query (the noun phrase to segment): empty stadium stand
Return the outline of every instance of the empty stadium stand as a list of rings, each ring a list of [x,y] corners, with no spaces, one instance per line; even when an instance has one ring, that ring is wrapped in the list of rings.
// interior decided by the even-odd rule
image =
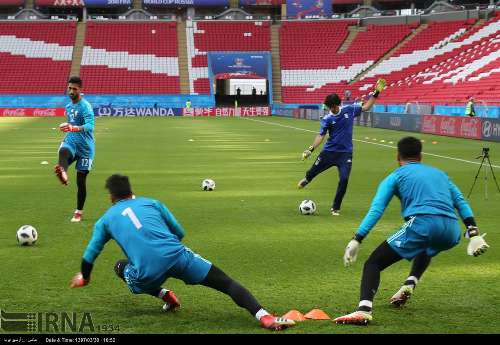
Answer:
[[[446,37],[452,30],[436,31],[435,44],[430,40],[426,42],[422,39],[422,44],[414,44],[411,49],[404,49],[402,54],[396,55],[385,61],[368,73],[364,79],[360,81],[361,91],[368,89],[378,77],[387,78],[390,84],[380,100],[386,103],[426,102],[434,104],[453,103],[464,103],[467,97],[474,96],[488,102],[499,102],[498,89],[500,62],[500,20],[498,16],[460,37],[463,26],[472,23],[444,23],[439,25],[443,27],[457,25],[461,27],[455,32]]]
[[[206,21],[198,21],[187,27],[187,34],[188,66],[190,82],[190,88],[191,94],[208,94],[210,91],[208,76],[208,71],[207,52],[218,51],[271,51],[271,36],[269,22],[264,21],[248,22],[226,21],[228,22]]]
[[[88,22],[86,32],[80,74],[85,84],[86,93],[108,94],[180,94],[176,22],[114,22],[110,23],[102,22]]]
[[[417,25],[369,25],[365,31],[359,32],[346,51],[342,53],[337,52],[348,34],[347,27],[356,23],[352,21],[326,21],[324,22],[296,22],[283,24],[281,34],[282,92],[283,101],[289,103],[321,103],[326,94],[339,90],[339,85],[345,85],[381,58],[384,54],[395,46],[415,29]]]
[[[18,23],[0,22],[0,94],[59,94],[65,91],[67,79],[70,71],[76,30],[76,22],[52,22]]]

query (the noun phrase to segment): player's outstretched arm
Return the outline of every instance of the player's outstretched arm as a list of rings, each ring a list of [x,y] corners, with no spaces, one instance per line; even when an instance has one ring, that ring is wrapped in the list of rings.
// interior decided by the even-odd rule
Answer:
[[[386,85],[386,81],[383,79],[379,79],[376,84],[373,93],[372,97],[362,106],[362,111],[366,111],[370,110],[373,105],[375,104],[376,100],[381,92],[385,89]]]
[[[372,202],[370,209],[355,234],[346,247],[343,259],[345,268],[346,267],[352,264],[356,261],[360,245],[362,241],[368,234],[382,216],[387,206],[395,193],[397,181],[395,175],[391,174],[382,181],[377,190],[377,192]]]

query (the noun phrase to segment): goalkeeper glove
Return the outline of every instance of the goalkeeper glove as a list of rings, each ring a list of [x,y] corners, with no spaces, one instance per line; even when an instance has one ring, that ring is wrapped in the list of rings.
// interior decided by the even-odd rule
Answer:
[[[68,123],[63,123],[59,125],[59,129],[63,132],[80,132],[81,130],[82,129],[78,126],[75,126]]]
[[[464,235],[465,237],[470,239],[467,249],[467,254],[471,256],[478,256],[486,252],[489,247],[483,237],[487,234],[479,235],[479,229],[475,226],[467,226],[467,230]]]
[[[82,274],[83,273],[79,272],[73,278],[70,285],[71,288],[79,288],[88,285],[90,281],[90,279],[84,279]]]
[[[373,93],[373,97],[377,98],[380,93],[385,89],[386,85],[386,81],[383,79],[378,79],[377,83],[376,83],[374,92]]]
[[[355,262],[357,258],[360,243],[357,239],[352,239],[348,244],[345,250],[345,253],[343,259],[345,268],[346,267],[347,267]]]
[[[308,158],[312,153],[314,150],[314,146],[310,145],[312,146],[307,147],[309,148],[305,150],[302,154],[302,160],[304,160]]]

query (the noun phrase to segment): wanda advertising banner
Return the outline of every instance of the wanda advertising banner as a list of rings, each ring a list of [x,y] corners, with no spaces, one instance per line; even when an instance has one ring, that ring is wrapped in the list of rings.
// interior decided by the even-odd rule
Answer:
[[[65,116],[65,108],[0,108],[0,117],[60,117]]]
[[[482,133],[481,118],[475,118],[455,116],[425,115],[424,115],[422,123],[422,133],[434,134],[439,135],[457,137],[476,139],[482,139]]]
[[[286,0],[286,11],[287,17],[301,19],[307,16],[331,17],[332,13],[332,0]]]
[[[43,7],[102,7],[132,6],[132,0],[35,0],[35,5]]]
[[[229,6],[229,0],[143,0],[143,5],[151,7],[225,7]]]
[[[237,108],[183,108],[183,115],[187,116],[222,117],[236,117],[240,116],[243,117],[266,116],[271,116],[271,111],[269,107],[241,107]]]

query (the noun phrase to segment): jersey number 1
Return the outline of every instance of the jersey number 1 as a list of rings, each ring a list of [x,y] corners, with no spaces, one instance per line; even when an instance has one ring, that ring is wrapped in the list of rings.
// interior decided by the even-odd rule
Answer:
[[[137,217],[133,211],[130,207],[127,207],[121,214],[124,216],[128,216],[138,231],[139,230],[142,228],[142,225]]]

